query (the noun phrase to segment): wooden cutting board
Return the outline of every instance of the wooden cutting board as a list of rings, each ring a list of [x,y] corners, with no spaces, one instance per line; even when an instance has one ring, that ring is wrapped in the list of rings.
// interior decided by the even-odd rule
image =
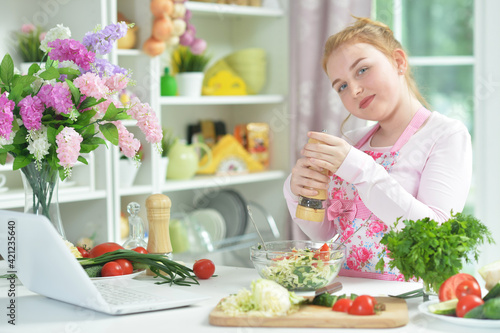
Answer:
[[[312,305],[303,305],[300,310],[290,315],[275,317],[262,317],[242,315],[238,316],[229,316],[222,312],[217,306],[209,315],[209,324],[217,326],[254,327],[306,327],[317,328],[321,327],[326,328],[387,328],[398,327],[406,325],[409,321],[407,305],[405,300],[391,297],[376,297],[378,303],[384,303],[386,306],[386,310],[374,315],[366,316],[358,316],[333,311],[328,307]]]

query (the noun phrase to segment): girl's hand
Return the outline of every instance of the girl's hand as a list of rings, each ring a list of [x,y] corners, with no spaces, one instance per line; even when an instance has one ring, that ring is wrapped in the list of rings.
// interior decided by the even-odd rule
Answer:
[[[345,159],[351,148],[351,145],[341,138],[320,132],[309,132],[308,137],[319,141],[322,143],[307,143],[301,152],[303,156],[309,158],[310,163],[314,165],[318,168],[322,168],[328,170],[333,174],[337,171]]]
[[[301,195],[302,196],[309,197],[317,195],[318,193],[317,189],[328,189],[330,178],[324,170],[312,164],[308,158],[304,157],[298,159],[292,170],[290,184],[292,193],[297,196]]]

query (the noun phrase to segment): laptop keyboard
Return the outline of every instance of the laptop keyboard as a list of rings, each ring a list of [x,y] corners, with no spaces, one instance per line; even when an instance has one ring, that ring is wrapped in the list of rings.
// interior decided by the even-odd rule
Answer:
[[[119,305],[134,304],[155,302],[162,300],[160,298],[131,289],[125,288],[121,286],[117,286],[110,284],[98,283],[94,283],[94,284],[107,303],[114,305]]]

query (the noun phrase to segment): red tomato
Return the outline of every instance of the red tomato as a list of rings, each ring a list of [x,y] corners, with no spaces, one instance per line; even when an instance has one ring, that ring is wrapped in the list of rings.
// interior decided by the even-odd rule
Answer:
[[[148,251],[143,247],[135,247],[137,248],[132,249],[133,251],[143,254],[148,254]]]
[[[456,313],[457,317],[464,317],[465,314],[474,308],[483,304],[484,304],[484,301],[479,296],[471,294],[472,295],[465,295],[464,297],[460,298],[457,304]]]
[[[88,252],[85,248],[77,246],[78,251],[79,251],[83,258],[88,258],[89,256],[89,250]]]
[[[211,260],[207,259],[196,260],[193,266],[193,269],[194,273],[198,278],[203,279],[207,279],[211,277],[214,274],[215,270],[215,266],[213,262]]]
[[[121,267],[123,271],[123,275],[125,275],[133,273],[133,266],[131,262],[129,260],[125,259],[118,259],[114,261],[114,262],[118,263]]]
[[[375,314],[374,307],[375,305],[374,298],[370,296],[366,295],[361,295],[357,297],[356,297],[348,311],[349,314],[358,315],[371,315]]]
[[[475,281],[477,284],[477,280],[471,275],[466,273],[459,273],[452,276],[443,282],[439,290],[439,299],[441,302],[449,300],[455,298],[457,298],[456,293],[457,286],[461,283],[465,281]]]
[[[460,299],[465,296],[468,295],[475,295],[479,297],[483,296],[481,295],[481,289],[477,281],[469,280],[460,283],[457,287],[455,292],[458,299]]]
[[[101,276],[103,277],[124,275],[124,273],[122,268],[119,263],[115,262],[116,261],[112,261],[107,263],[102,267],[101,272]]]
[[[349,298],[342,298],[335,302],[335,303],[332,308],[333,311],[344,312],[348,312],[354,301]]]
[[[106,242],[108,243],[103,243],[98,245],[94,247],[90,250],[89,255],[90,258],[94,258],[106,253],[121,249],[125,249],[122,246],[116,243],[112,242]]]

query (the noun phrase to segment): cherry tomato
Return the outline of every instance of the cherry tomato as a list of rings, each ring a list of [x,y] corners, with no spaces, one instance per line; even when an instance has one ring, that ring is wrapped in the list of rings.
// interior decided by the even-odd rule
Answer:
[[[457,287],[455,292],[458,299],[460,299],[465,296],[468,295],[476,295],[480,298],[482,296],[481,291],[481,289],[477,281],[469,280],[460,283]]]
[[[472,294],[470,295],[466,295],[459,299],[457,305],[456,309],[456,313],[457,317],[464,317],[465,314],[476,307],[481,305],[485,303],[484,302],[479,296]]]
[[[148,251],[143,247],[135,247],[137,248],[132,249],[133,251],[143,254],[148,254]]]
[[[114,262],[118,263],[121,267],[123,271],[123,275],[125,275],[133,273],[133,267],[132,262],[126,259],[118,259],[114,261]]]
[[[89,250],[88,252],[85,248],[77,246],[78,251],[79,251],[83,258],[88,258],[89,256]]]
[[[361,295],[357,297],[356,297],[348,311],[349,314],[358,315],[371,315],[375,314],[374,307],[375,305],[374,298],[370,296],[366,295]]]
[[[349,298],[342,298],[335,302],[335,303],[332,308],[333,311],[344,312],[348,312],[354,301]]]
[[[444,281],[439,290],[439,299],[441,302],[457,298],[456,293],[457,286],[461,283],[465,281],[475,281],[477,284],[477,280],[471,275],[466,273],[459,273],[452,276]]]
[[[200,279],[207,279],[211,277],[214,274],[215,270],[215,266],[213,262],[211,260],[207,259],[196,260],[193,266],[193,270],[195,275]]]
[[[94,258],[106,253],[121,249],[125,249],[122,246],[116,243],[112,242],[106,242],[108,243],[103,243],[98,245],[94,247],[90,250],[89,255],[90,258]]]
[[[112,261],[107,263],[102,267],[101,272],[101,276],[103,277],[124,275],[124,273],[122,268],[119,263],[115,262],[116,261]]]

